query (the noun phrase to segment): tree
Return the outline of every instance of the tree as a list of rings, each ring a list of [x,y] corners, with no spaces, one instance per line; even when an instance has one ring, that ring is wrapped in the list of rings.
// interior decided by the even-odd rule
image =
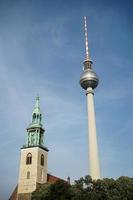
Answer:
[[[117,187],[120,194],[122,200],[133,200],[133,178],[126,177],[123,176],[119,178],[116,180]]]
[[[72,194],[71,187],[67,182],[60,180],[55,183],[53,184],[45,184],[40,188],[39,188],[34,192],[33,192],[32,196],[32,200],[71,200]]]
[[[90,176],[85,176],[75,181],[76,182],[72,185],[71,185],[64,181],[57,181],[56,183],[52,184],[48,184],[48,183],[41,186],[32,194],[32,200],[133,200],[133,178],[125,177],[121,177],[116,180],[107,178],[100,180],[92,180]]]
[[[41,185],[38,186],[36,190],[32,193],[32,195],[31,199],[34,200],[39,200],[48,199],[48,198],[50,191],[50,186],[52,186],[48,183]]]

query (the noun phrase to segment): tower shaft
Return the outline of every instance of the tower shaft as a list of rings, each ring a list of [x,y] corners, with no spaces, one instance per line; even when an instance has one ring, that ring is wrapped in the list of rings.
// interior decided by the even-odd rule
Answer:
[[[94,105],[94,99],[93,94],[94,96],[93,89],[89,87],[88,89],[87,87],[87,94],[86,92],[87,100],[87,105],[88,125],[88,137],[89,143],[88,141],[89,147],[89,160],[90,174],[93,180],[94,179],[99,179],[100,177],[100,169],[99,164],[98,147],[97,143],[96,126],[95,114]]]

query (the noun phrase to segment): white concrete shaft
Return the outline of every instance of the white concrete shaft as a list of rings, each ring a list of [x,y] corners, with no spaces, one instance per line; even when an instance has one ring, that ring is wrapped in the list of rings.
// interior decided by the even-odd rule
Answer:
[[[86,92],[87,98],[87,105],[88,121],[88,129],[89,151],[89,160],[90,174],[93,180],[95,179],[99,179],[100,177],[100,171],[99,162],[98,149],[97,140],[96,129],[95,114],[94,105],[93,94],[94,96],[93,89],[91,88],[87,88],[87,94]]]

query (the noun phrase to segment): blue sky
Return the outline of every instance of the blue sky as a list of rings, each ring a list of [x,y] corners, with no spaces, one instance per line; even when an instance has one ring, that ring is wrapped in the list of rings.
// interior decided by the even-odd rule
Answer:
[[[122,175],[133,177],[133,159],[132,155],[133,149],[133,91],[132,87],[133,83],[133,26],[132,1],[103,1],[90,0],[86,1],[55,1],[37,0],[7,1],[0,1],[0,125],[1,129],[0,136],[1,140],[0,151],[1,164],[0,169],[0,200],[5,200],[7,199],[17,183],[18,177],[20,153],[20,148],[26,141],[26,128],[30,122],[36,95],[39,94],[41,103],[41,108],[43,115],[43,123],[46,130],[45,139],[45,144],[49,148],[48,171],[52,174],[60,177],[65,178],[69,175],[72,180],[88,174],[87,120],[85,92],[80,88],[79,80],[82,70],[85,52],[84,47],[84,31],[83,16],[86,15],[88,19],[87,23],[88,25],[89,45],[92,59],[94,63],[93,68],[100,77],[100,83],[98,87],[95,91],[95,105],[101,168],[102,177],[111,177],[116,178]]]

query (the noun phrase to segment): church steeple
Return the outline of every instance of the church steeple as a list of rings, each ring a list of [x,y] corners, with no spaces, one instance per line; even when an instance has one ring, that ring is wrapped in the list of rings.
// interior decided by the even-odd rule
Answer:
[[[37,95],[34,109],[32,113],[32,118],[31,122],[28,127],[27,130],[27,142],[26,146],[30,147],[31,146],[43,146],[44,141],[43,140],[45,129],[44,131],[43,126],[41,122],[42,120],[42,116],[41,112],[40,107],[39,97]]]
[[[42,127],[41,121],[42,119],[42,115],[40,109],[39,95],[38,97],[37,95],[34,109],[32,113],[32,120],[30,124],[29,123],[29,128],[32,127]]]
[[[48,152],[48,148],[44,146],[44,133],[45,131],[42,124],[41,119],[42,121],[42,116],[40,106],[39,97],[36,97],[36,100],[34,108],[32,114],[31,121],[27,129],[27,136],[26,145],[23,145],[21,149],[21,153],[20,166],[19,175],[17,200],[31,200],[31,193],[36,190],[36,189],[39,184],[43,184],[47,182],[47,166]]]

